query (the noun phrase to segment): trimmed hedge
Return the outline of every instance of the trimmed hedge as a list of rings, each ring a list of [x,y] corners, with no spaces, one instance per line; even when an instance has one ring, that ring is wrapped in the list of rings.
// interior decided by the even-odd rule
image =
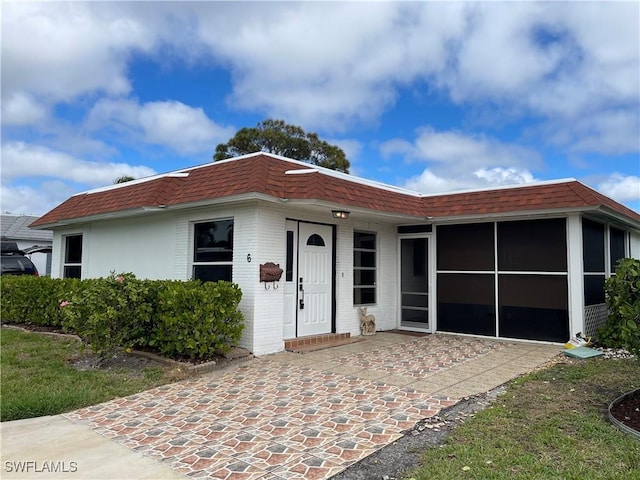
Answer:
[[[242,295],[239,287],[227,282],[203,283],[193,282],[164,282],[158,292],[158,310],[148,345],[159,350],[162,354],[186,356],[192,359],[205,357],[214,353],[225,353],[239,340],[244,326],[242,313],[237,309]]]
[[[41,326],[62,327],[63,313],[60,307],[60,303],[75,293],[81,294],[82,289],[88,284],[77,279],[53,279],[49,277],[39,277],[27,275],[19,276],[1,276],[0,291],[1,300],[0,315],[3,322],[13,322]]]
[[[120,348],[146,347],[173,358],[186,357],[198,359],[227,351],[239,342],[244,326],[244,318],[238,307],[242,294],[238,286],[229,282],[165,281],[139,280],[129,272],[104,278],[82,280],[24,276],[7,276],[1,278],[1,313],[3,321],[44,326],[61,327],[80,336],[102,360],[114,355]]]

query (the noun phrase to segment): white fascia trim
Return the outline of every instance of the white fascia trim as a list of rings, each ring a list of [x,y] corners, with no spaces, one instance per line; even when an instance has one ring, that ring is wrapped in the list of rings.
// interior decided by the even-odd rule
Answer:
[[[467,223],[472,222],[484,221],[488,222],[508,219],[513,220],[540,218],[565,217],[573,213],[582,213],[586,212],[597,211],[599,207],[575,207],[577,208],[561,209],[531,210],[529,211],[515,211],[492,214],[493,213],[483,214],[466,215],[443,217],[431,217],[430,222],[437,225],[440,224]]]
[[[610,220],[615,218],[616,222],[615,223],[620,225],[624,225],[633,229],[638,232],[640,232],[640,223],[632,219],[605,206],[602,206],[589,211],[590,212],[594,212],[602,214]]]

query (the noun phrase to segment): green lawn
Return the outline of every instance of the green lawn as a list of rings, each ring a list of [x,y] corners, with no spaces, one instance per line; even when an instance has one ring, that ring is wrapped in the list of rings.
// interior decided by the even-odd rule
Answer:
[[[80,343],[72,339],[59,338],[41,334],[2,328],[0,335],[0,379],[0,421],[6,421],[61,413],[82,407],[100,403],[115,398],[139,392],[172,381],[161,368],[148,368],[141,372],[135,372],[122,370],[110,371],[95,370],[79,371],[68,362],[82,351]]]
[[[640,387],[640,363],[634,360],[614,360],[593,359],[558,365],[517,380],[493,405],[454,429],[445,446],[430,449],[425,453],[423,467],[407,477],[418,480],[451,479],[574,479],[578,480],[627,479],[640,479],[640,442],[630,435],[622,433],[610,424],[606,416],[609,403],[623,393]]]

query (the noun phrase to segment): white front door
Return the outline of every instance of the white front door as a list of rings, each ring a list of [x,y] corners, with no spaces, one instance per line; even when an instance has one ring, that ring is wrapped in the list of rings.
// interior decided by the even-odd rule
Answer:
[[[293,254],[287,252],[287,259],[297,260],[292,272],[291,281],[285,281],[285,306],[284,333],[285,338],[289,338],[330,333],[332,329],[333,259],[333,227],[329,225],[321,225],[297,222],[297,232],[293,227],[296,222],[287,222],[287,241],[288,249],[291,241],[295,241],[297,248]]]

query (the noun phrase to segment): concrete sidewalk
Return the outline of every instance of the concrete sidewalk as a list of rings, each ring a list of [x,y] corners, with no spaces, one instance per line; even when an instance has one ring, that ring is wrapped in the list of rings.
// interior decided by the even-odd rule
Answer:
[[[266,356],[226,369],[58,416],[1,423],[2,478],[163,479],[179,478],[306,479],[327,479],[398,438],[418,421],[433,415],[464,397],[487,391],[541,365],[560,352],[561,346],[473,338],[440,334],[416,337],[394,333],[380,333],[355,343],[304,354],[283,353]]]
[[[0,423],[0,456],[2,463],[1,479],[155,479],[185,479],[186,477],[163,464],[144,456],[100,435],[88,426],[72,422],[60,415]]]

